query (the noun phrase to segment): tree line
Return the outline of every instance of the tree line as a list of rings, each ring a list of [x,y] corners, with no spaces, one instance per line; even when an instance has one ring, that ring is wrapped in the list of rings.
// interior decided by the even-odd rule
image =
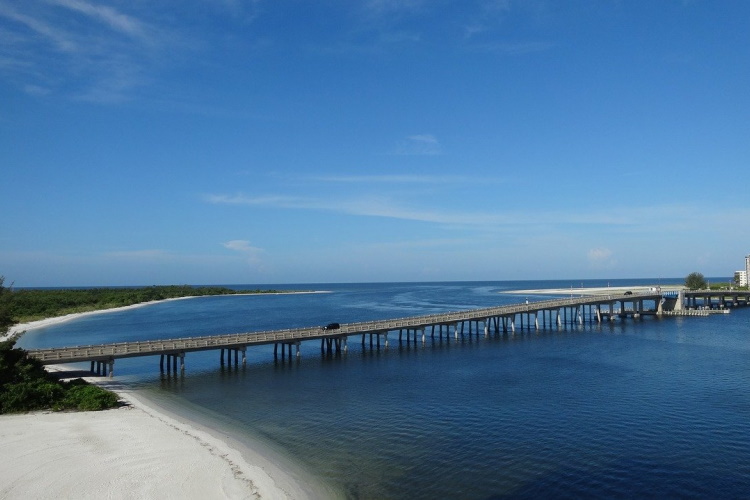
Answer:
[[[278,293],[274,290],[235,290],[224,287],[197,287],[186,285],[172,285],[168,286],[155,286],[132,288],[96,288],[74,289],[8,289],[9,312],[14,322],[24,322],[69,314],[127,306],[148,302],[173,298],[246,293]]]
[[[0,342],[0,414],[48,409],[57,410],[100,410],[113,407],[118,404],[118,396],[114,393],[97,386],[89,384],[80,378],[67,382],[61,382],[48,373],[39,361],[29,357],[26,351],[15,347],[15,341],[12,339]],[[11,325],[15,323],[12,311],[14,294],[10,289],[4,286],[4,277],[0,277],[0,336],[5,335]]]
[[[160,286],[129,288],[53,289],[24,289],[16,290],[5,286],[5,278],[0,275],[0,336],[5,335],[10,327],[16,323],[81,312],[106,309],[171,298],[246,293],[273,293],[273,290],[251,290],[238,291],[223,287]],[[29,357],[26,351],[15,347],[15,339],[0,342],[0,414],[41,410],[100,410],[118,406],[118,396],[112,392],[78,378],[68,382],[62,382],[46,371],[39,361]]]

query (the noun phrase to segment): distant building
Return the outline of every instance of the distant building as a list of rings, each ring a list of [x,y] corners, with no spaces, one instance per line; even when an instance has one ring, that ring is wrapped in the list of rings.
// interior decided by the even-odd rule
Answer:
[[[747,286],[748,284],[748,279],[747,281],[748,274],[746,270],[739,270],[741,271],[736,271],[734,275],[734,282],[739,286]]]

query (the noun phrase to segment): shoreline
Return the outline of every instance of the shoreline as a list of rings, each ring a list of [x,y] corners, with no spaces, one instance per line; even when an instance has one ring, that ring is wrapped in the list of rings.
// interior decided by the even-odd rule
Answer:
[[[117,381],[95,377],[82,377],[87,381],[114,391],[125,405],[115,409],[93,412],[56,412],[48,411],[0,415],[0,440],[3,444],[4,459],[0,469],[0,498],[34,498],[57,497],[98,498],[104,493],[108,498],[154,498],[158,497],[272,499],[314,500],[334,497],[335,493],[314,478],[261,443],[250,438],[243,440],[219,429],[212,428],[175,411]],[[131,309],[168,301],[197,298],[190,296],[146,302],[122,307],[77,313],[13,325],[0,341],[18,337],[25,332],[89,316]],[[69,372],[76,378],[80,375],[66,365],[50,365],[45,368],[51,372]],[[312,291],[283,293],[328,293],[324,291]],[[236,295],[269,295],[265,294],[231,294]]]
[[[115,409],[93,412],[40,412],[0,415],[0,439],[3,443],[5,459],[0,467],[0,498],[27,497],[33,498],[54,497],[97,498],[103,494],[110,498],[153,498],[158,497],[280,499],[310,500],[331,497],[333,493],[320,484],[302,477],[260,443],[244,443],[219,429],[210,428],[171,411],[146,396],[139,395],[121,383],[92,378],[85,379],[115,392],[125,405]],[[51,372],[72,371],[67,367],[50,365]]]
[[[498,292],[503,294],[518,295],[574,295],[578,296],[583,295],[608,295],[614,293],[622,293],[629,291],[636,293],[644,293],[658,289],[662,292],[669,291],[678,291],[683,289],[684,285],[634,285],[632,286],[594,287],[581,287],[519,290],[511,290]]]
[[[249,293],[218,295],[209,295],[177,297],[139,303],[125,306],[75,313],[22,323],[18,323],[9,327],[8,331],[4,335],[0,336],[0,342],[19,337],[27,331],[46,327],[93,315],[124,311],[128,310],[171,301],[208,297],[254,296],[307,294],[330,293],[330,291],[320,290],[314,290],[312,291],[299,291],[285,292],[263,293]]]

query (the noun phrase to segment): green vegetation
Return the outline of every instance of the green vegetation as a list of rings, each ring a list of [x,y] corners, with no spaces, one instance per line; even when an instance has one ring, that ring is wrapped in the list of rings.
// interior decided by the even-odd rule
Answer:
[[[3,335],[14,322],[11,310],[11,293],[9,289],[4,286],[5,277],[0,276],[0,335]]]
[[[701,273],[697,272],[692,272],[686,277],[685,282],[685,286],[690,290],[695,290],[704,289],[708,287],[707,282],[705,278]]]
[[[50,375],[39,361],[29,357],[26,351],[15,347],[15,340],[0,341],[0,414],[48,409],[58,410],[100,410],[116,406],[118,402],[117,395],[100,387],[89,384],[80,378],[69,382],[60,382]],[[4,277],[0,277],[0,336],[5,335],[14,321],[13,312],[15,292],[4,286]]]
[[[748,286],[739,286],[732,282],[719,282],[715,283],[711,282],[709,286],[710,290],[740,290],[738,291],[748,290]]]
[[[50,409],[55,410],[101,410],[114,407],[118,402],[117,395],[100,387],[89,384],[80,378],[67,383],[58,381],[45,371],[42,364],[38,360],[28,357],[26,351],[14,347],[15,341],[0,342],[0,414]],[[4,328],[0,333],[5,333]]]
[[[234,290],[223,287],[194,287],[186,285],[178,286],[156,286],[136,288],[102,288],[80,289],[26,289],[16,290],[4,289],[3,295],[7,295],[7,305],[12,323],[30,321],[74,313],[86,312],[132,305],[152,301],[183,297],[256,293],[279,293],[273,290]],[[2,307],[3,297],[0,295],[0,324],[2,321]]]
[[[276,293],[271,290],[238,291],[222,287],[160,286],[133,288],[53,289],[26,289],[16,290],[4,286],[5,278],[0,276],[0,336],[4,335],[13,324],[56,316],[132,305],[140,303],[171,298],[248,293]],[[0,413],[22,412],[49,409],[57,411],[64,410],[100,410],[117,406],[118,395],[80,379],[67,382],[60,382],[47,372],[39,361],[29,357],[23,349],[15,348],[15,340],[0,341]]]

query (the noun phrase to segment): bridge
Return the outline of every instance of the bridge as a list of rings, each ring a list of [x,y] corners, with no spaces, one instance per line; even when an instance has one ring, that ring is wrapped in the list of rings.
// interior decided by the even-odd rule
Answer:
[[[658,292],[591,295],[572,298],[544,300],[494,307],[393,319],[343,324],[331,329],[317,326],[313,327],[204,336],[29,350],[28,355],[46,365],[91,362],[91,371],[97,374],[113,376],[115,359],[160,355],[160,370],[174,371],[185,369],[185,357],[188,352],[219,350],[221,365],[225,362],[238,364],[240,356],[244,365],[247,347],[273,344],[275,358],[281,352],[282,359],[288,354],[291,359],[293,347],[299,357],[301,342],[319,340],[323,352],[347,350],[349,337],[361,335],[363,350],[368,336],[371,348],[376,341],[378,348],[382,340],[388,347],[389,335],[398,332],[399,341],[417,341],[419,336],[424,343],[428,334],[433,338],[453,335],[457,338],[467,333],[479,334],[481,322],[485,334],[514,332],[518,329],[560,328],[564,325],[611,321],[617,318],[638,318],[644,315],[681,314],[685,315],[706,314],[711,310],[720,310],[733,305],[748,305],[750,292],[717,293],[705,292],[684,292],[684,297],[667,297]],[[694,305],[685,309],[682,302]]]

